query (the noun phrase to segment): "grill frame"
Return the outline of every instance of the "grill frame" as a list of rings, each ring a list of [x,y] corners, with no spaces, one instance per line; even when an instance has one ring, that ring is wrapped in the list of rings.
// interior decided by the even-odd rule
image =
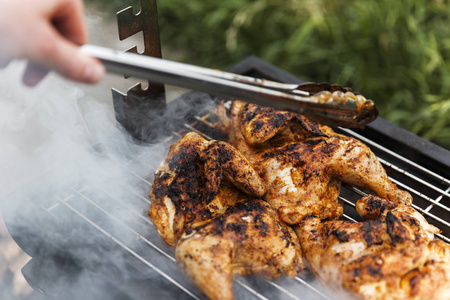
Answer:
[[[111,275],[107,266],[96,273],[86,265],[90,263],[80,261],[73,253],[65,249],[65,245],[75,243],[80,236],[76,234],[72,237],[63,236],[67,232],[63,230],[57,235],[61,239],[49,245],[45,234],[36,234],[36,240],[31,241],[21,238],[23,228],[7,225],[15,223],[5,213],[5,222],[12,236],[23,250],[33,258],[21,271],[32,287],[55,299],[76,299],[77,290],[70,290],[69,283],[81,270],[87,269],[92,273],[86,278],[99,278],[98,291],[117,289],[117,293],[123,299],[140,299],[143,295],[148,298],[164,298],[165,294],[159,294],[158,290],[168,288],[172,290],[172,296],[181,299],[204,298],[183,275],[179,274],[173,259],[173,249],[163,243],[161,239],[150,240],[144,235],[136,231],[129,231],[138,241],[131,245],[124,243],[104,228],[89,219],[85,212],[80,211],[74,204],[80,201],[92,202],[93,208],[100,209],[93,198],[87,196],[90,192],[90,186],[72,187],[63,195],[55,195],[56,202],[47,205],[34,203],[30,201],[29,205],[36,210],[35,220],[27,220],[27,222],[39,224],[45,223],[49,226],[43,230],[59,230],[58,211],[61,209],[76,217],[83,219],[91,230],[103,236],[106,245],[113,244],[113,248],[130,256],[130,270],[141,272],[147,276],[147,267],[163,278],[157,282],[145,280],[123,278],[123,274]],[[373,138],[375,143],[384,142],[383,147],[389,150],[395,150],[402,157],[408,157],[415,163],[426,165],[429,170],[445,178],[449,178],[450,166],[450,152],[388,122],[380,118],[360,130],[354,130],[354,133]],[[307,286],[311,296],[315,296],[326,300],[328,296],[316,290],[322,287],[316,286],[311,277],[298,277],[291,281],[284,278],[278,282],[273,282],[252,276],[248,277],[237,277],[234,282],[235,294],[251,299],[264,299],[282,295],[287,299],[301,299],[300,295],[296,295],[296,285]],[[231,72],[289,83],[302,83],[301,79],[255,57],[250,57],[231,68]],[[202,128],[208,127],[208,119],[197,116],[194,112],[187,115],[185,120],[174,122],[168,127],[166,134],[171,133],[171,138],[164,141],[167,146],[187,131],[193,128],[202,132]],[[341,195],[345,205],[345,212],[348,219],[358,220],[350,204],[361,191],[355,191],[350,187],[344,187]],[[430,174],[418,174],[414,166],[396,158],[392,158],[400,167],[407,172],[424,180],[443,181]],[[168,271],[161,273],[161,267],[157,261],[152,261],[148,254],[140,252],[143,245],[152,249],[152,255],[158,253],[167,259],[169,266],[165,265]],[[201,107],[207,105],[210,100],[200,93],[190,92],[187,98],[194,99],[189,105]],[[47,278],[43,274],[42,268],[49,264],[56,264],[66,271]],[[395,181],[399,177],[403,180],[404,175],[387,165],[387,171]],[[143,210],[148,209],[149,201],[144,195],[133,195],[142,200]],[[418,207],[424,210],[428,209],[427,202],[420,199]],[[150,186],[151,178],[140,177],[143,184]],[[176,105],[178,100],[168,104],[168,110],[176,110]],[[92,295],[84,295],[88,299],[98,299],[95,290]],[[443,196],[446,206],[450,206],[449,196]],[[450,194],[450,184],[442,183],[446,188],[445,192]],[[144,293],[149,290],[153,291],[150,297]],[[215,138],[221,137],[212,132],[208,132]],[[165,278],[170,271],[174,278]],[[376,151],[380,152],[375,146],[368,145]],[[446,232],[445,238],[450,238],[450,233]],[[383,154],[383,160],[391,154]],[[142,156],[131,160],[142,160]],[[152,226],[147,218],[147,226]],[[126,281],[126,289],[121,289]],[[178,132],[173,132],[175,128],[179,128]],[[262,289],[264,293],[260,293],[257,289]],[[415,200],[421,196],[414,195]]]

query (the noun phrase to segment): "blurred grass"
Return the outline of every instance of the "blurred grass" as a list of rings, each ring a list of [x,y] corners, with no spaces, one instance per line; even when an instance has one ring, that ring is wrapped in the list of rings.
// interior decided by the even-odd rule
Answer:
[[[185,54],[184,61],[215,68],[225,68],[252,54],[309,81],[338,83],[350,87],[375,101],[382,117],[423,137],[450,149],[450,3],[446,0],[368,0],[364,1],[310,0],[224,0],[219,3],[215,1],[186,0],[158,0],[158,11],[162,43],[168,48],[180,50]],[[100,5],[111,11],[111,17],[119,9],[132,4],[136,12],[140,1],[94,0],[84,0],[88,4]]]

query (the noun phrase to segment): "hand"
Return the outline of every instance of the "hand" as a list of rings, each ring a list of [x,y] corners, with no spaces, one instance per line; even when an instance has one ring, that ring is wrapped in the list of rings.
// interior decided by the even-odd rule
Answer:
[[[105,72],[103,65],[97,60],[87,56],[79,51],[78,46],[87,43],[86,31],[84,25],[83,0],[0,0],[1,7],[0,14],[0,67],[5,66],[13,59],[28,59],[28,64],[23,79],[24,83],[30,86],[36,85],[50,70],[54,70],[61,75],[69,79],[86,83],[94,83],[100,81]]]

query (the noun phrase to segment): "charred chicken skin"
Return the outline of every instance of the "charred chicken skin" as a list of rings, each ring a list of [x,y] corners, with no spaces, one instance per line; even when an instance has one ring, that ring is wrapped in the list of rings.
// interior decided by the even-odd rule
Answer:
[[[159,232],[168,244],[175,245],[176,240],[181,236],[182,232],[190,227],[196,227],[225,212],[226,208],[235,204],[236,199],[231,197],[217,197],[223,176],[233,183],[235,187],[254,197],[261,197],[266,191],[264,183],[247,161],[237,150],[227,143],[219,141],[207,141],[196,133],[191,132],[185,135],[181,140],[171,145],[166,159],[155,175],[150,196],[152,203],[148,214]]]
[[[227,117],[224,106],[220,106],[218,112],[221,121],[217,129],[228,135],[230,143],[243,153],[264,181],[269,189],[264,199],[277,210],[281,220],[289,224],[297,224],[305,217],[311,215],[323,219],[335,219],[341,216],[343,212],[342,206],[337,202],[341,181],[346,182],[362,189],[370,190],[379,196],[387,199],[394,203],[410,204],[412,200],[410,194],[397,188],[388,178],[385,171],[379,161],[367,146],[353,138],[335,133],[331,128],[313,122],[300,115],[290,112],[284,112],[239,101],[234,101],[231,108],[231,118]]]
[[[279,220],[276,212],[265,202],[259,199],[266,191],[264,183],[247,161],[237,150],[227,143],[218,141],[207,141],[195,133],[188,133],[180,140],[171,146],[167,158],[156,172],[151,191],[151,207],[148,214],[153,223],[166,242],[176,246],[176,259],[181,269],[191,277],[196,285],[211,299],[233,299],[232,286],[232,275],[240,275],[259,274],[272,279],[283,275],[294,276],[303,266],[301,251],[295,232]]]
[[[231,108],[231,117],[227,117],[224,107],[219,107],[220,125],[218,129],[228,135],[230,142],[244,154],[266,183],[268,191],[264,198],[277,210],[281,220],[295,226],[306,262],[314,274],[335,291],[343,292],[343,299],[353,298],[364,299],[450,299],[450,289],[447,284],[450,277],[450,246],[433,237],[439,230],[426,222],[422,215],[409,206],[412,201],[410,194],[400,190],[390,181],[378,160],[368,147],[355,139],[337,134],[328,127],[314,123],[302,116],[288,112],[283,112],[235,101]],[[356,208],[359,214],[368,221],[357,223],[334,220],[342,215],[342,206],[337,203],[341,180],[363,189],[371,190],[379,196],[369,196],[357,201]]]
[[[269,279],[275,279],[282,275],[293,277],[303,269],[300,246],[293,230],[279,221],[276,212],[264,200],[242,199],[236,205],[229,207],[224,214],[215,218],[210,222],[191,230],[185,231],[178,243],[176,249],[176,257],[182,270],[192,278],[208,297],[212,299],[233,299],[232,288],[232,276],[257,274]]]
[[[409,206],[398,204],[373,196],[369,196],[359,200],[357,204],[359,212],[362,216],[372,218],[364,222],[356,223],[345,221],[321,221],[318,217],[310,216],[304,219],[296,228],[301,241],[302,249],[310,268],[317,277],[322,280],[335,291],[340,291],[345,294],[344,298],[352,297],[358,299],[450,299],[450,245],[432,237],[440,231],[427,222],[420,213]]]

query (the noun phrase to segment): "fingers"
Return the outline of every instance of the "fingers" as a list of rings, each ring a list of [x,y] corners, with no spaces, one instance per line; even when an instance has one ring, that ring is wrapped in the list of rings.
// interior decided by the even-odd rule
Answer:
[[[94,83],[100,81],[104,75],[105,69],[103,65],[97,60],[84,54],[80,51],[78,46],[64,39],[56,39],[54,46],[53,55],[49,56],[47,61],[48,67],[52,68],[61,75],[69,79],[86,83]]]
[[[105,72],[103,65],[97,60],[82,53],[79,49],[78,45],[64,38],[58,33],[56,29],[50,26],[40,28],[37,39],[28,55],[29,60],[39,65],[55,71],[68,79],[85,83],[94,83],[100,81]]]
[[[89,57],[79,51],[78,45],[85,44],[87,40],[83,14],[83,2],[80,0],[60,0],[50,13],[51,15],[51,30],[55,39],[53,44],[52,54],[42,58],[47,60],[47,65],[66,78],[77,81],[87,83],[94,83],[99,81],[103,76],[105,72],[103,65],[97,60]]]
[[[2,36],[0,31],[0,36],[5,44],[0,46],[1,53],[7,60],[16,59],[26,59],[30,62],[23,77],[24,83],[31,86],[35,85],[47,74],[48,70],[52,70],[69,79],[85,83],[94,83],[100,81],[105,72],[103,65],[97,60],[87,56],[78,50],[78,46],[87,42],[86,33],[84,24],[83,5],[83,0],[49,0],[37,3],[32,0],[22,0],[26,3],[25,7],[14,4],[13,1],[6,1],[11,5],[10,9],[23,19],[23,24],[14,26]],[[11,16],[4,24],[13,24],[15,19]],[[0,61],[0,67],[7,64]]]
[[[79,0],[71,1],[73,0],[67,0],[65,1],[58,1],[58,4],[56,5],[51,13],[51,22],[55,29],[63,36],[79,45],[87,43],[87,39],[86,32],[84,22],[84,13],[83,2]]]
[[[29,62],[27,65],[25,72],[23,76],[23,81],[25,85],[32,87],[36,85],[48,74],[50,70],[47,68],[42,66],[35,63]]]

